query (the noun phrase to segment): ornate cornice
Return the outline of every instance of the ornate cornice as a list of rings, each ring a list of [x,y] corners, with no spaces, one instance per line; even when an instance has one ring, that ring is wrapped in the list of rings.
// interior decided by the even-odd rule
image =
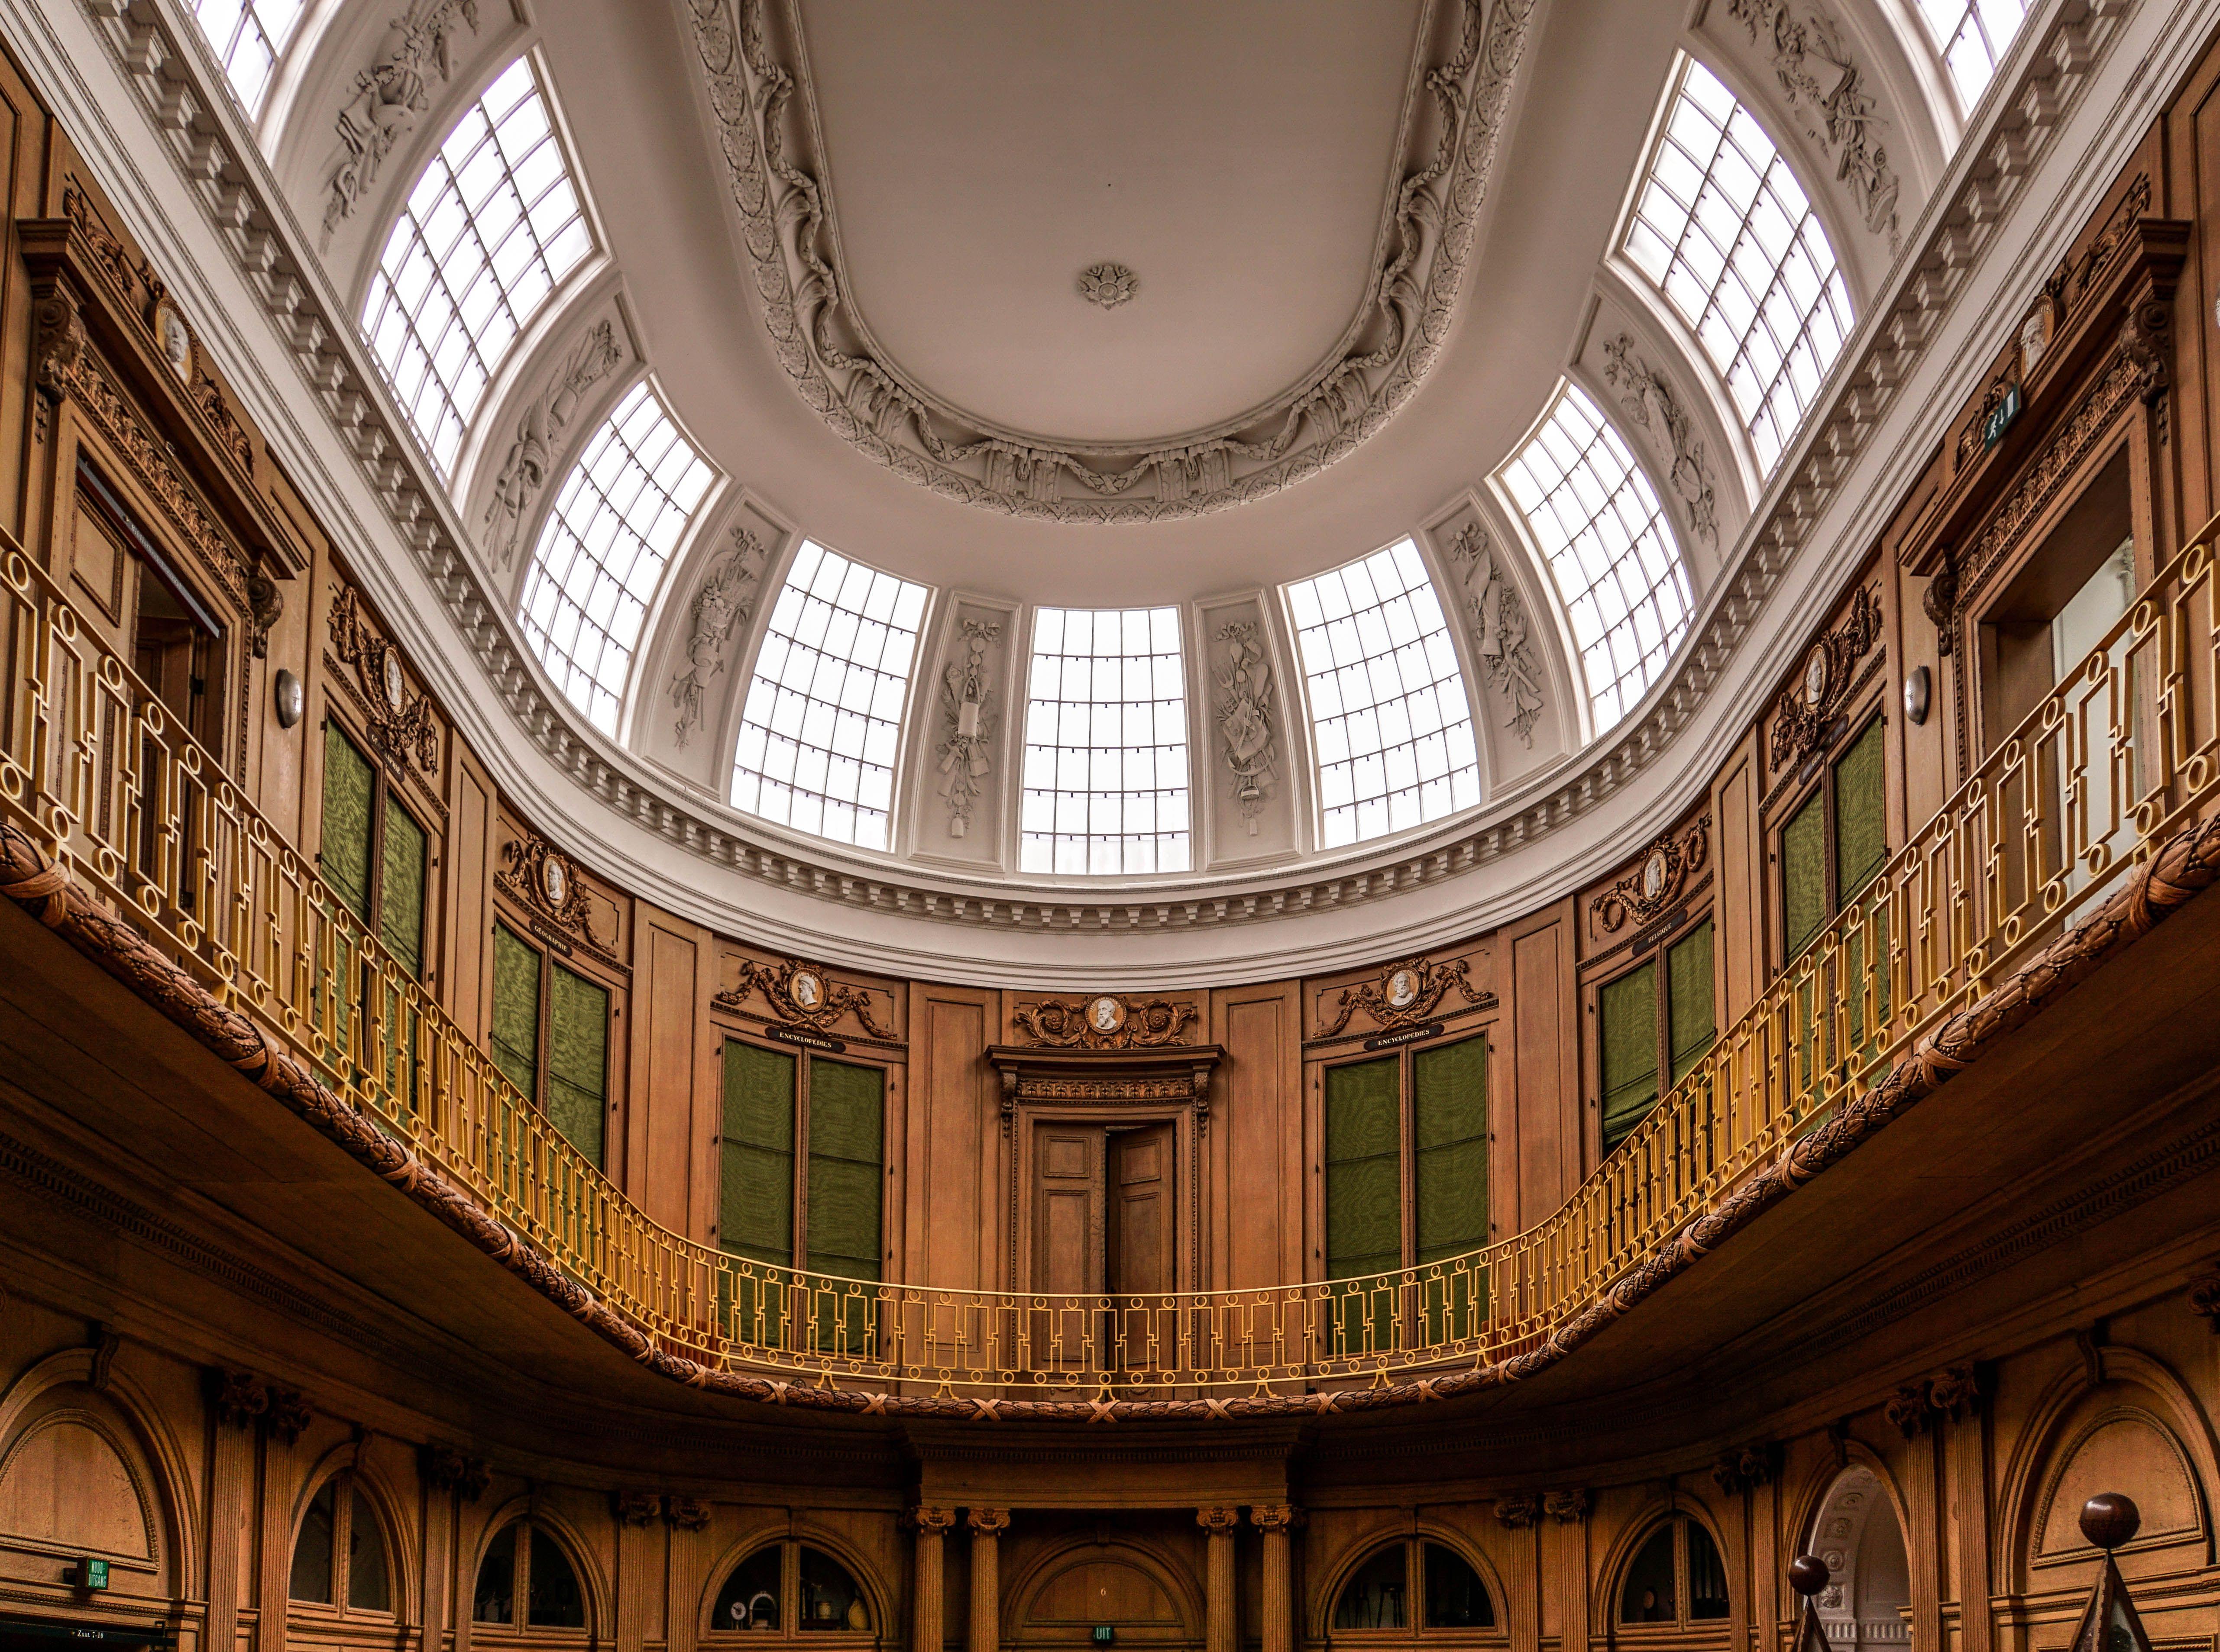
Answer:
[[[1440,61],[1413,61],[1413,78],[1425,95],[1411,101],[1402,135],[1402,173],[1363,307],[1328,360],[1267,402],[1211,429],[1139,441],[1084,441],[1002,427],[937,397],[875,345],[857,314],[826,224],[830,213],[810,88],[796,59],[778,49],[764,0],[692,0],[695,43],[767,327],[780,362],[802,398],[837,434],[879,463],[945,496],[997,511],[1063,521],[1142,522],[1193,515],[1270,496],[1345,457],[1381,427],[1419,386],[1437,359],[1455,313],[1500,142],[1511,86],[1525,47],[1533,0],[1457,0],[1456,47]],[[1082,287],[1092,301],[1114,306],[1132,296],[1132,272],[1107,264],[1085,272]]]
[[[220,83],[220,70],[157,9],[78,0],[122,78],[138,92],[149,133],[168,146],[180,177],[346,445],[396,535],[446,607],[448,625],[525,738],[570,781],[623,819],[755,886],[803,893],[854,909],[996,931],[1169,932],[1337,911],[1445,883],[1578,823],[1658,761],[1694,716],[1891,409],[1925,349],[2120,34],[2117,7],[2055,14],[2014,58],[2016,79],[1985,103],[1986,125],[1969,135],[1920,219],[1920,237],[1869,309],[1711,588],[1692,633],[1644,705],[1573,763],[1480,816],[1383,857],[1365,855],[1295,873],[1157,892],[1013,891],[1007,879],[939,879],[764,831],[674,786],[589,729],[543,678],[509,620],[510,608],[466,551],[459,520],[377,377],[351,321]],[[505,788],[530,782],[496,742],[485,754]],[[34,23],[31,33],[51,55],[56,37]],[[660,898],[683,905],[685,892],[671,883]],[[744,895],[716,903],[736,912]]]

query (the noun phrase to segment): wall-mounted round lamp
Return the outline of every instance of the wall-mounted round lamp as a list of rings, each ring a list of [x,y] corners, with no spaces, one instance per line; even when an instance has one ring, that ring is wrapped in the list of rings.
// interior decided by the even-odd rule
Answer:
[[[1928,667],[1921,666],[1908,673],[1904,683],[1903,700],[1905,714],[1913,726],[1923,726],[1928,718],[1931,697],[1931,675]]]
[[[303,685],[296,675],[288,669],[280,669],[275,675],[272,686],[275,714],[281,727],[289,730],[299,723],[303,714],[305,701]]]

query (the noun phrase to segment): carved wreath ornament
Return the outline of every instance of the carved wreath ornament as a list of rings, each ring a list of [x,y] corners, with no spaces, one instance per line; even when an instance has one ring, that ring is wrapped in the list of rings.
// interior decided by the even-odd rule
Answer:
[[[328,620],[329,633],[340,660],[355,670],[366,708],[369,738],[390,766],[405,771],[413,765],[436,776],[440,760],[440,739],[428,695],[409,696],[397,647],[375,633],[360,613],[357,590],[342,587],[334,603]]]
[[[1423,68],[1401,136],[1402,167],[1364,302],[1331,359],[1259,408],[1203,433],[1136,442],[1069,442],[997,426],[938,399],[875,346],[855,315],[831,234],[812,98],[797,53],[783,51],[764,0],[690,0],[694,36],[768,332],[797,393],[845,440],[894,471],[945,496],[999,511],[1063,521],[1142,522],[1199,514],[1273,494],[1353,452],[1408,400],[1434,364],[1453,315],[1499,146],[1509,92],[1526,42],[1534,0],[1456,0],[1455,47]],[[1098,265],[1080,277],[1082,296],[1107,309],[1130,299],[1137,284],[1124,266]]]
[[[1855,667],[1880,638],[1881,621],[1880,607],[1873,588],[1861,588],[1844,621],[1817,641],[1806,653],[1795,678],[1777,701],[1777,719],[1772,741],[1771,768],[1775,772],[1805,757],[1823,745],[1836,714],[1852,690]]]
[[[820,965],[788,959],[768,964],[743,959],[734,985],[714,996],[713,1007],[734,1012],[758,991],[777,1019],[823,1033],[843,1015],[853,1012],[859,1025],[873,1038],[891,1041],[895,1036],[876,1019],[866,989],[833,981]]]
[[[1469,961],[1462,957],[1444,965],[1420,957],[1391,964],[1378,978],[1342,990],[1337,1001],[1337,1015],[1331,1024],[1321,1028],[1319,1037],[1332,1038],[1342,1032],[1356,1013],[1364,1012],[1380,1029],[1390,1029],[1422,1023],[1431,1017],[1453,988],[1469,1006],[1484,1007],[1494,1001],[1494,995],[1475,988],[1469,982]]]
[[[1620,880],[1596,901],[1596,921],[1606,932],[1617,933],[1631,917],[1639,925],[1647,924],[1670,907],[1686,888],[1689,877],[1706,859],[1710,817],[1706,814],[1678,836],[1668,832],[1656,839],[1633,873]]]
[[[1200,1011],[1192,1001],[1137,1001],[1105,994],[1082,1004],[1051,1000],[1017,1004],[1012,1016],[1031,1043],[1051,1047],[1101,1050],[1164,1047],[1179,1043],[1181,1032],[1199,1019]]]

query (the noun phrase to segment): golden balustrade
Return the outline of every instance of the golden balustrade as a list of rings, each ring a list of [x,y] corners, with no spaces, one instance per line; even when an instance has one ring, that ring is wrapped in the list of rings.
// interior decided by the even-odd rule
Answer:
[[[2209,537],[2177,556],[2087,659],[2012,732],[1556,1214],[1526,1231],[1463,1256],[1363,1278],[1153,1296],[1059,1295],[850,1281],[758,1263],[695,1244],[650,1221],[513,1088],[87,624],[51,577],[9,540],[1,544],[7,677],[0,714],[0,813],[229,1008],[242,1012],[312,1066],[334,1092],[659,1345],[718,1368],[901,1393],[1016,1396],[1101,1392],[1284,1391],[1485,1363],[1531,1348],[1843,1101],[1873,1084],[1916,1038],[2002,980],[2210,799],[2220,770],[2214,723],[2220,651]]]

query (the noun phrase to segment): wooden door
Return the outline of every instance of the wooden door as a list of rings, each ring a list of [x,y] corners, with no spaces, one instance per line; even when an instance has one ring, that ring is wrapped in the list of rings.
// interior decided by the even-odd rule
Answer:
[[[1138,1369],[1176,1363],[1176,1315],[1153,1298],[1175,1291],[1177,1284],[1174,1125],[1166,1122],[1109,1134],[1106,1156],[1107,1188],[1106,1275],[1112,1302],[1111,1362],[1116,1368]]]
[[[1032,1361],[1036,1368],[1096,1368],[1099,1357],[1099,1303],[1104,1284],[1103,1245],[1104,1132],[1101,1125],[1043,1121],[1035,1126],[1032,1289],[1042,1306],[1031,1314]]]

